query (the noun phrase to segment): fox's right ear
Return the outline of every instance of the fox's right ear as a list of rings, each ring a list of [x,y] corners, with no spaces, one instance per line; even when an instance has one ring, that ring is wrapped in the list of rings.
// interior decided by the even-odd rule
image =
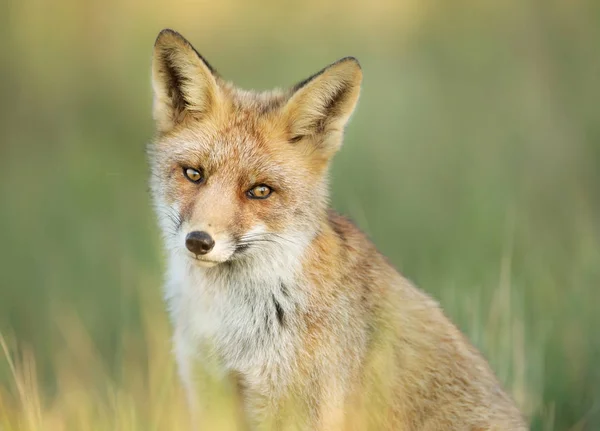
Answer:
[[[307,136],[317,137],[319,154],[327,160],[341,145],[341,135],[357,103],[359,97],[362,78],[362,71],[358,60],[352,57],[346,57],[330,65],[311,77],[295,86],[292,90],[292,94],[283,108],[284,117],[288,123],[290,137],[294,140]]]
[[[164,29],[159,33],[154,46],[152,65],[152,83],[154,96],[153,109],[153,114],[158,132],[164,133],[169,131],[189,115],[196,117],[204,115],[214,108],[219,99],[219,89],[215,71],[182,35],[170,29]]]

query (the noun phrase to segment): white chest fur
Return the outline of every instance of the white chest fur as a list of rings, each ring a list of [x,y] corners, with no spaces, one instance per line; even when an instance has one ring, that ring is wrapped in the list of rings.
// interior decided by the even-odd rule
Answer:
[[[187,258],[171,256],[165,293],[175,328],[189,345],[187,349],[198,354],[200,360],[208,354],[214,354],[222,372],[235,371],[243,375],[247,382],[257,388],[283,387],[292,368],[295,356],[294,340],[299,329],[297,315],[303,307],[303,296],[297,287],[294,265],[290,263],[274,266],[275,270],[265,271],[259,262],[234,263],[207,269],[197,267]],[[200,346],[208,346],[210,351],[203,351]]]

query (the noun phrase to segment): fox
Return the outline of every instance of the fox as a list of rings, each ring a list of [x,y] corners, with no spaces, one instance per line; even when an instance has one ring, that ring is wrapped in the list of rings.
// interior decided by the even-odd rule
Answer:
[[[195,428],[200,429],[207,394],[197,388],[196,368],[233,384],[242,420],[239,426],[245,429],[283,429],[287,425],[306,430],[527,430],[525,419],[484,358],[443,311],[439,303],[399,273],[355,224],[330,208],[328,173],[333,157],[342,146],[344,131],[359,100],[363,71],[356,57],[344,57],[290,88],[267,91],[246,91],[225,80],[183,36],[170,28],[160,31],[153,48],[151,73],[155,135],[148,147],[151,195],[166,252],[164,296],[173,329],[173,354]]]

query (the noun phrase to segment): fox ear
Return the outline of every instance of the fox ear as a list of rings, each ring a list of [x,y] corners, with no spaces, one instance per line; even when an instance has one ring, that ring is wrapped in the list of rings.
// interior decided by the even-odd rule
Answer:
[[[362,71],[359,63],[354,57],[346,57],[330,65],[311,77],[293,87],[293,93],[283,109],[290,128],[291,138],[295,140],[310,135],[320,137],[325,145],[332,146],[331,150],[335,151],[341,143],[341,134],[353,111],[358,100],[362,78]]]
[[[152,82],[154,97],[153,114],[157,130],[163,134],[185,119],[187,115],[199,116],[207,114],[215,105],[219,96],[219,90],[215,71],[193,47],[189,42],[178,33],[166,28],[159,33],[154,46],[152,65]]]

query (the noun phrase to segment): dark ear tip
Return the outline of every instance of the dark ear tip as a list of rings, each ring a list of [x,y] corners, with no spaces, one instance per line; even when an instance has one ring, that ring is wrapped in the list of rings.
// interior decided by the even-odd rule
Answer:
[[[166,49],[171,49],[175,47],[186,47],[194,52],[198,57],[206,66],[215,77],[219,77],[216,71],[193,46],[193,45],[178,32],[169,28],[166,28],[160,31],[155,41],[154,48],[159,51]]]
[[[356,57],[351,56],[347,56],[335,62],[334,65],[343,63],[350,62],[354,63],[358,68],[362,70],[362,67],[360,63]]]
[[[161,30],[156,38],[154,46],[156,46],[166,38],[172,38],[178,39],[184,42],[187,42],[185,38],[179,33],[169,28],[164,28],[166,29]]]

